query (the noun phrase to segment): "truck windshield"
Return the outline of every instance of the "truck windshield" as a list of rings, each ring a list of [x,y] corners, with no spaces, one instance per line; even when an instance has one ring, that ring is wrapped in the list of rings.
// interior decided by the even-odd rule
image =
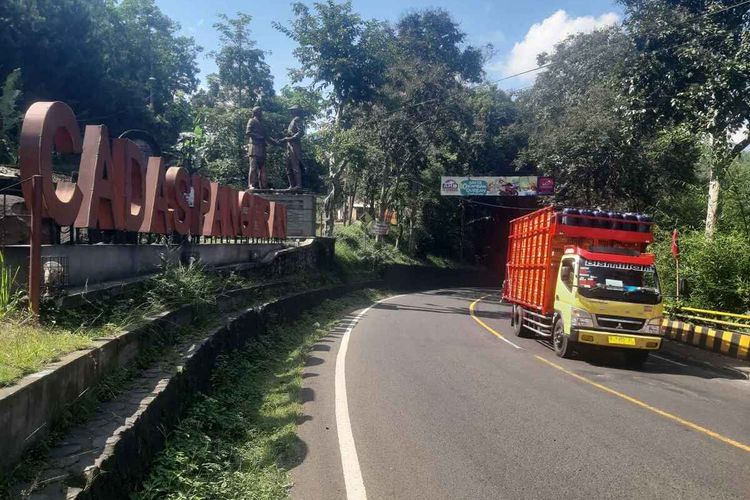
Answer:
[[[659,282],[654,266],[644,266],[628,264],[581,260],[578,275],[578,292],[584,297],[618,301],[652,304],[658,304],[661,300]]]

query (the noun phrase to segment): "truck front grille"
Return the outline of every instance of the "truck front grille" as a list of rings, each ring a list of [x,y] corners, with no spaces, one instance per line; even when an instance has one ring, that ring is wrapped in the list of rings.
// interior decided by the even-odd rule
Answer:
[[[598,326],[606,329],[628,331],[638,331],[642,329],[646,320],[635,318],[620,317],[614,316],[607,316],[597,315],[596,318]]]

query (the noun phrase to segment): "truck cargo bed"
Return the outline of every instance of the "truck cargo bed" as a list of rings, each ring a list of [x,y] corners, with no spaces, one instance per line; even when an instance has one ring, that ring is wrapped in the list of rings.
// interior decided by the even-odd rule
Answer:
[[[649,223],[632,222],[634,228],[639,225],[648,230],[626,230],[597,227],[588,227],[578,224],[562,224],[563,215],[550,206],[515,219],[511,221],[505,279],[503,290],[503,299],[533,311],[546,315],[553,313],[556,279],[561,259],[567,246],[577,246],[581,248],[589,248],[597,246],[631,248],[641,253],[653,239]],[[588,221],[592,223],[606,219],[599,217],[577,215],[565,217],[572,222]]]

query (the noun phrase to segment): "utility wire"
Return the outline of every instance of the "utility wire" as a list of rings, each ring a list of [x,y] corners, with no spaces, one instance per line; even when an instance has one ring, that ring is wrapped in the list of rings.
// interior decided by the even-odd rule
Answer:
[[[716,11],[708,12],[694,16],[693,20],[716,15],[745,5],[750,4],[750,0],[743,0],[743,1]],[[551,62],[539,66],[497,79],[491,80],[493,82],[499,82],[514,78],[533,72],[535,72],[555,64]],[[688,41],[673,46],[665,47],[650,52],[652,53],[657,53],[666,50],[677,48],[690,42]]]
[[[467,203],[470,203],[485,206],[496,208],[511,209],[515,210],[528,211],[535,211],[539,209],[539,207],[520,207],[503,205],[495,204],[473,200],[466,198],[461,198],[461,200]]]
[[[510,79],[530,73],[540,70],[552,65],[552,62],[533,68],[517,73],[498,79],[492,81],[499,82]]]

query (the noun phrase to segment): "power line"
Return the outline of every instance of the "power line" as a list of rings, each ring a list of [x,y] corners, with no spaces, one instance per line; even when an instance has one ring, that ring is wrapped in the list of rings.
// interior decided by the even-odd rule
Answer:
[[[540,70],[552,65],[554,63],[548,63],[543,65],[533,68],[517,73],[498,79],[492,81],[499,82],[514,78],[526,74]]]
[[[745,5],[750,4],[750,0],[743,0],[743,1],[716,11],[708,12],[694,16],[694,19],[699,19],[719,14]],[[497,79],[491,80],[493,82],[500,82],[530,73],[535,72],[555,64],[551,62],[539,66]],[[677,48],[690,42],[690,41],[671,46],[665,47],[650,52],[652,53],[657,53],[666,50]]]
[[[533,211],[538,210],[538,207],[530,208],[532,207],[520,207],[503,205],[495,204],[473,200],[466,198],[461,198],[461,201],[474,204],[496,208],[511,209],[515,210],[528,211]]]

